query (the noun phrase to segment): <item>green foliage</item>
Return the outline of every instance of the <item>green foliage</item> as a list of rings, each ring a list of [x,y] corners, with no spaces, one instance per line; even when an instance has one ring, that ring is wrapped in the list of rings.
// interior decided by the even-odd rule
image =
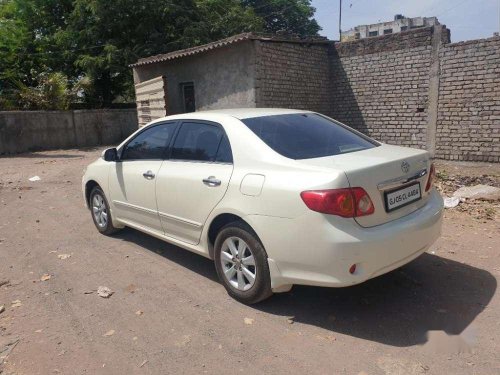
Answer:
[[[183,33],[184,41],[183,47],[187,47],[201,44],[228,37],[240,33],[252,31],[260,32],[264,31],[264,21],[254,13],[253,7],[243,7],[240,0],[196,0],[197,16],[195,20],[188,24]]]
[[[30,38],[28,29],[24,22],[14,15],[14,7],[12,3],[0,2],[0,79],[23,79],[22,72],[23,74],[22,61],[18,58],[18,54],[22,51],[23,47],[29,43]]]
[[[131,69],[127,66],[142,57],[173,51],[205,43],[242,32],[255,31],[273,32],[282,30],[303,35],[317,33],[320,28],[312,17],[314,12],[309,0],[67,0],[0,0],[0,109],[18,106],[24,108],[66,107],[69,100],[78,100],[92,107],[106,107],[117,101],[133,101],[134,96]]]
[[[35,84],[34,78],[48,69],[54,71],[66,69],[72,62],[61,59],[56,43],[55,37],[59,31],[65,29],[67,18],[72,9],[72,0],[0,0],[0,79],[8,78],[21,80],[27,84]]]
[[[42,110],[65,110],[69,108],[70,101],[74,95],[68,88],[68,78],[63,74],[59,72],[47,74],[43,73],[38,78],[39,84],[35,87],[28,87],[18,82],[19,90],[19,101],[21,109]]]
[[[0,109],[17,109],[25,106],[38,107],[34,104],[27,104],[28,96],[34,100],[37,95],[30,95],[28,89],[33,87],[33,94],[39,91],[41,87],[47,87],[48,82],[57,76],[50,75],[56,71],[71,71],[72,61],[65,61],[57,50],[55,38],[58,31],[63,30],[66,26],[66,20],[72,8],[72,2],[68,0],[0,0]],[[46,102],[53,103],[54,97],[48,97]],[[21,98],[21,94],[26,96],[26,99]]]
[[[438,180],[445,181],[449,180],[449,178],[448,174],[444,171],[437,171],[436,173],[436,177]]]
[[[29,42],[30,38],[28,29],[23,21],[16,16],[14,3],[0,1],[0,109],[16,109],[16,89],[12,82],[26,79],[26,65],[19,59],[18,55]]]
[[[267,32],[273,33],[283,31],[296,34],[300,36],[308,36],[317,35],[321,28],[313,17],[315,12],[315,8],[311,6],[311,0],[242,0],[243,6],[252,7],[257,15],[261,17],[264,21],[264,27]]]

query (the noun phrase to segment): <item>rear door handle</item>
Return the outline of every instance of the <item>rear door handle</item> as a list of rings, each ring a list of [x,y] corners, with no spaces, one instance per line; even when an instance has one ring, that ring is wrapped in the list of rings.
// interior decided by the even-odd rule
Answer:
[[[150,170],[146,171],[148,172],[143,173],[143,177],[150,180],[155,178],[155,174]]]
[[[221,185],[221,180],[216,179],[215,176],[209,176],[209,177],[202,180],[204,184],[208,186],[213,187]]]

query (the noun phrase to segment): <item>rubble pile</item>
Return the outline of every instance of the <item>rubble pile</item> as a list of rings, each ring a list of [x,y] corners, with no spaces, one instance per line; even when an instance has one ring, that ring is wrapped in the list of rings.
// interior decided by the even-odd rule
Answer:
[[[467,213],[479,220],[498,220],[498,213],[500,210],[500,176],[494,175],[487,175],[485,174],[476,176],[455,174],[451,174],[445,171],[438,171],[436,174],[436,180],[435,184],[437,189],[442,195],[445,200],[445,207]]]

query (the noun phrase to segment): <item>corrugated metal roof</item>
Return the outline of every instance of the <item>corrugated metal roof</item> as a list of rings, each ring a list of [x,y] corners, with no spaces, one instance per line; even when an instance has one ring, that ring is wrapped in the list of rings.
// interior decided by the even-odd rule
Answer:
[[[134,67],[161,62],[174,59],[193,55],[206,52],[215,49],[248,40],[256,40],[280,42],[299,43],[332,43],[334,42],[322,37],[313,36],[315,37],[300,38],[287,35],[273,34],[251,33],[252,32],[239,34],[223,39],[206,44],[186,49],[175,51],[169,53],[152,56],[140,59],[135,63],[128,66]]]

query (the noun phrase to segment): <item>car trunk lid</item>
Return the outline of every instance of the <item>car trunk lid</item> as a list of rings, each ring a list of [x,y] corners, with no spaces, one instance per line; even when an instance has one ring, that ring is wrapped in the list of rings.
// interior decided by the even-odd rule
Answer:
[[[345,173],[351,187],[363,187],[369,195],[375,207],[375,212],[371,215],[354,218],[360,226],[369,227],[380,225],[407,215],[424,206],[427,202],[429,193],[425,191],[430,165],[430,158],[427,151],[383,144],[378,147],[360,151],[321,158],[299,160],[299,162],[324,167],[330,166],[336,169],[342,169]],[[404,194],[406,199],[400,198]],[[420,198],[417,196],[420,189]]]

